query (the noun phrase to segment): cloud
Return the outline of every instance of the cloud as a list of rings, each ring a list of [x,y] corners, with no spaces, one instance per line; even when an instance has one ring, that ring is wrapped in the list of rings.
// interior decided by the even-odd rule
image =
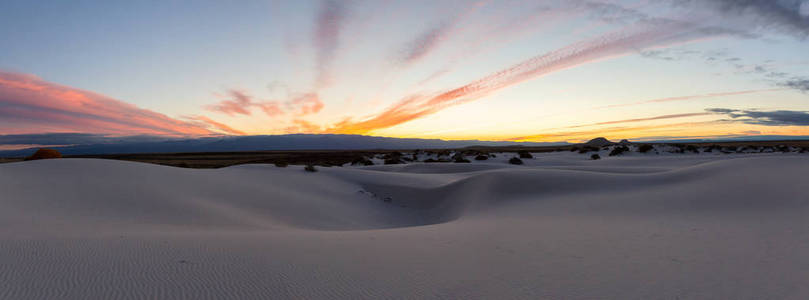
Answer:
[[[324,106],[324,104],[316,93],[306,93],[300,95],[286,103],[287,107],[293,111],[297,111],[298,116],[301,116],[318,113]]]
[[[264,111],[267,115],[272,117],[283,114],[283,112],[278,103],[273,101],[261,102],[255,102],[252,98],[244,92],[239,90],[229,90],[228,93],[231,99],[223,100],[216,104],[205,106],[207,110],[226,114],[231,116],[236,115],[252,115],[250,108],[257,107]]]
[[[245,135],[246,133],[228,126],[228,125],[215,121],[205,116],[199,115],[195,115],[197,116],[193,116],[187,117],[190,119],[200,121],[206,124],[214,127],[218,130],[224,132],[228,134],[239,135]]]
[[[641,118],[630,119],[611,121],[596,123],[588,125],[584,125],[572,126],[569,128],[578,127],[590,126],[605,125],[617,124],[624,123],[630,123],[648,121],[666,119],[678,118],[709,115],[713,113],[707,112],[703,112],[701,113],[693,113],[673,114],[657,116],[653,117]]]
[[[798,90],[804,92],[809,92],[809,79],[793,79],[778,84],[782,86]]]
[[[288,133],[321,133],[322,131],[320,126],[312,123],[305,120],[299,119],[295,119],[291,121],[294,125],[286,128],[285,131]]]
[[[743,110],[720,108],[710,108],[705,110],[711,113],[726,115],[731,118],[731,121],[757,125],[774,126],[809,126],[809,111],[795,111],[785,110],[769,111],[747,110]]]
[[[315,19],[315,31],[313,35],[313,43],[316,49],[316,66],[317,70],[316,87],[322,87],[328,85],[331,80],[330,68],[336,51],[339,46],[339,38],[346,15],[347,5],[347,1],[331,0],[323,0],[318,13]]]
[[[596,109],[613,108],[631,106],[647,104],[658,103],[662,103],[676,101],[681,101],[699,99],[720,97],[758,93],[775,91],[784,90],[781,88],[777,88],[773,89],[749,90],[740,91],[712,93],[693,95],[660,98],[636,102],[623,104],[605,105],[607,106],[596,107]]]
[[[390,127],[435,113],[448,107],[479,99],[496,91],[534,78],[580,65],[636,52],[639,49],[650,47],[659,47],[698,39],[722,33],[714,28],[706,28],[690,23],[661,20],[654,20],[640,25],[576,43],[527,60],[513,66],[454,89],[428,97],[417,95],[408,96],[381,113],[367,120],[356,122],[349,120],[334,125],[327,131],[335,133],[365,133],[377,129]]]
[[[78,145],[112,144],[125,142],[126,143],[140,143],[157,142],[177,140],[177,137],[155,136],[146,135],[124,136],[113,136],[102,134],[80,133],[40,133],[38,134],[26,134],[0,135],[0,150],[15,150],[40,147],[52,147]]]
[[[485,4],[485,1],[479,1],[461,9],[461,12],[450,18],[434,25],[418,35],[415,39],[409,42],[403,52],[403,56],[401,59],[404,64],[413,64],[429,54],[439,46],[443,42],[448,39],[463,19]]]
[[[183,121],[99,94],[48,82],[32,75],[0,71],[0,132],[17,132],[21,133],[32,132],[78,132],[126,135],[135,135],[139,134],[181,136],[208,135],[215,133],[192,122]]]
[[[742,30],[768,29],[777,31],[794,36],[800,39],[805,39],[809,34],[809,17],[801,13],[803,4],[804,5],[803,1],[793,0],[671,0],[677,5],[683,5],[701,8],[707,8],[712,10],[716,15],[733,18],[737,18],[740,24],[744,24]]]

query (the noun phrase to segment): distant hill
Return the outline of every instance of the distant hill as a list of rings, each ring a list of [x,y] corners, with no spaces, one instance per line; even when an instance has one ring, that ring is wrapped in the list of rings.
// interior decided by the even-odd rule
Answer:
[[[416,149],[459,148],[473,146],[542,146],[565,145],[565,142],[555,143],[510,142],[469,140],[459,140],[451,141],[435,139],[394,138],[357,135],[315,134],[291,134],[284,135],[230,136],[187,139],[146,139],[142,137],[124,138],[119,137],[106,139],[96,137],[89,143],[58,147],[49,147],[67,155],[99,154],[138,153],[211,152],[228,152],[278,150],[354,150],[383,149]],[[19,157],[31,155],[37,148],[0,151],[0,157]],[[73,144],[68,140],[59,140],[63,144]],[[36,144],[45,144],[42,140]]]

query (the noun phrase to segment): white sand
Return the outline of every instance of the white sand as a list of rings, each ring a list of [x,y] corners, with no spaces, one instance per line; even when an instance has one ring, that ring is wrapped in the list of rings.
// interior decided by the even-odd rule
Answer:
[[[0,165],[0,299],[84,299],[145,298],[221,299],[225,298],[468,299],[809,299],[809,154],[706,155],[632,155],[589,161],[589,155],[549,152],[516,167],[505,163],[510,155],[471,164],[418,164],[348,168],[319,168],[319,173],[305,173],[300,166],[245,165],[215,170],[196,170],[108,160],[76,159],[44,160]]]

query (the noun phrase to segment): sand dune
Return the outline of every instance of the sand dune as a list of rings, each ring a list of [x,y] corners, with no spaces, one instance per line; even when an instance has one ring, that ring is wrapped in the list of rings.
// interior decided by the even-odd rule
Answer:
[[[809,160],[804,154],[629,156],[592,161],[574,153],[544,153],[520,166],[507,164],[508,155],[469,164],[415,164],[360,167],[320,167],[316,173],[304,172],[301,166],[245,165],[213,170],[186,169],[111,160],[78,159],[43,160],[0,164],[0,299],[174,298],[201,299],[243,298],[446,299],[804,299],[809,297]]]

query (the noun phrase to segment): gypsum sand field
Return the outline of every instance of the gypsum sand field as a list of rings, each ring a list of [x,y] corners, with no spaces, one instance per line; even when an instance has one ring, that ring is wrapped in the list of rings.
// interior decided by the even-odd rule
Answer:
[[[637,153],[594,160],[575,152],[536,153],[521,166],[506,163],[513,154],[500,154],[488,160],[465,163],[377,165],[366,167],[317,167],[318,172],[304,172],[302,166],[245,165],[209,170],[176,168],[140,163],[92,159],[61,159],[0,164],[0,299],[174,298],[199,299],[246,298],[303,298],[384,299],[421,298],[466,299],[806,299],[809,289],[809,155],[796,153],[659,155]]]

